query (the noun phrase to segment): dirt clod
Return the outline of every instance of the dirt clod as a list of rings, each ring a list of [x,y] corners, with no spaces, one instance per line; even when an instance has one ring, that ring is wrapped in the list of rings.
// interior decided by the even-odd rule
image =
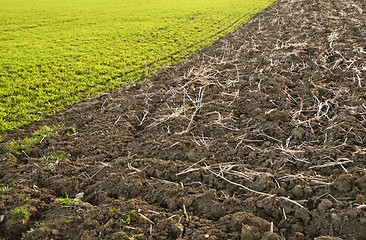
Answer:
[[[257,240],[261,239],[261,234],[255,228],[248,225],[244,225],[242,228],[241,233],[241,240]]]
[[[340,175],[336,180],[334,184],[336,189],[340,192],[349,192],[352,188],[352,177],[348,175]]]
[[[294,195],[296,198],[302,198],[304,195],[304,191],[302,186],[298,185],[296,185],[291,191]]]
[[[262,236],[261,240],[280,240],[280,238],[276,233],[272,233],[266,232],[268,233],[265,233],[263,237]]]
[[[323,200],[322,200],[318,206],[318,210],[321,212],[325,212],[329,210],[333,205],[332,201],[328,200],[329,199],[325,199]]]
[[[366,175],[364,176],[363,176],[357,179],[355,183],[356,183],[356,185],[362,192],[366,192]]]

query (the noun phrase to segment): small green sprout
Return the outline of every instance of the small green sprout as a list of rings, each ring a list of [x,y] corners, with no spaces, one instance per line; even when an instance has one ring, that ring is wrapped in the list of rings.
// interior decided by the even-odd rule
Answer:
[[[58,154],[54,153],[48,156],[45,156],[40,159],[42,162],[47,163],[53,160],[57,160],[65,158],[66,157],[62,154]]]
[[[131,210],[129,214],[124,221],[122,218],[122,223],[127,224],[129,225],[131,222],[131,217],[134,212],[135,214],[135,210]]]
[[[81,201],[81,199],[79,198],[71,199],[66,193],[66,197],[64,198],[59,198],[58,201],[60,205],[76,204],[76,205],[80,203]]]
[[[51,172],[53,171],[49,168],[51,167],[46,166],[42,169],[46,172]]]
[[[58,201],[60,205],[67,205],[72,203],[72,199],[69,198],[67,194],[66,193],[66,197],[64,198],[59,198]]]
[[[134,239],[139,238],[144,234],[139,233],[141,234],[135,234],[130,237],[130,239]]]
[[[31,200],[29,199],[31,198],[27,197],[19,203],[22,205],[26,205],[25,204]]]
[[[25,223],[28,221],[31,215],[31,213],[28,208],[27,206],[23,206],[19,208],[16,208],[13,210],[12,217],[16,218],[20,222],[24,224]]]
[[[54,136],[54,132],[57,128],[57,126],[52,127],[46,126],[44,126],[33,133],[31,137],[27,137],[22,140],[16,141],[12,141],[6,146],[5,147],[7,151],[13,154],[17,155],[21,153],[23,151],[28,150],[31,144],[33,143],[40,142],[45,138],[51,138]]]
[[[52,127],[52,128],[48,126],[45,126],[35,131],[32,135],[33,141],[35,142],[39,142],[43,140],[45,138],[50,138],[54,137],[54,131],[56,127]]]
[[[120,211],[120,208],[117,209],[112,207],[110,207],[108,208],[110,213],[113,214],[114,214]]]
[[[6,146],[5,147],[6,150],[11,153],[17,155],[21,153],[21,151],[27,150],[29,146],[23,144],[15,141],[11,141],[10,144],[9,144]]]
[[[62,223],[66,225],[72,222],[72,220],[64,219],[63,218]]]
[[[74,125],[71,129],[67,129],[69,130],[67,133],[68,136],[70,136],[76,133],[77,133],[78,127],[76,124],[75,127]]]
[[[37,230],[37,228],[41,228],[47,226],[47,223],[46,222],[42,222],[36,221],[34,224],[34,226]]]
[[[144,234],[135,234],[130,237],[128,237],[127,233],[123,231],[121,231],[122,236],[123,235],[127,235],[128,239],[132,240],[135,239],[139,238]]]

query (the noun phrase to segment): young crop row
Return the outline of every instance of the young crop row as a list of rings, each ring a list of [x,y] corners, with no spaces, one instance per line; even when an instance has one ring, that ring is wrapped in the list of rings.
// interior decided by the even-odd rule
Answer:
[[[148,75],[159,68],[182,60],[190,54],[207,45],[249,19],[253,15],[271,4],[275,0],[172,0],[82,0],[78,1],[66,0],[55,1],[49,0],[2,0],[0,4],[0,134],[20,127],[62,110],[76,102]]]

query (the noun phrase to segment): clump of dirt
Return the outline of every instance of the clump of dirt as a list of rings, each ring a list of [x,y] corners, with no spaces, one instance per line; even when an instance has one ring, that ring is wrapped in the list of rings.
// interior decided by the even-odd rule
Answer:
[[[354,0],[334,1],[330,0],[302,1],[289,0],[277,3],[255,17],[250,22],[179,65],[163,69],[148,81],[120,88],[77,105],[62,114],[9,134],[6,139],[24,138],[41,125],[57,123],[62,124],[52,138],[45,138],[19,154],[13,155],[5,150],[9,142],[2,143],[0,175],[2,186],[0,206],[0,237],[7,239],[139,239],[240,239],[244,240],[307,239],[366,239],[366,176],[365,163],[366,155],[365,20],[364,16],[365,2]],[[22,209],[24,215],[14,213],[15,209]]]

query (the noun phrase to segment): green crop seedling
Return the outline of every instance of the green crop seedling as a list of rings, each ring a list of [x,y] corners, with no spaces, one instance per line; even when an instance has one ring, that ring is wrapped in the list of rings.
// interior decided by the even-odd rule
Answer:
[[[56,126],[52,127],[45,126],[35,131],[31,136],[32,137],[27,137],[22,140],[16,141],[12,141],[8,144],[5,147],[6,150],[11,153],[15,155],[19,154],[23,151],[28,150],[31,144],[39,142],[46,138],[52,138],[54,135],[55,130],[59,127]]]
[[[12,217],[17,219],[18,221],[22,223],[26,223],[29,219],[31,215],[31,213],[26,205],[21,207],[17,208],[13,210],[12,215]]]
[[[57,200],[60,205],[78,204],[81,202],[81,199],[77,198],[71,199],[66,193],[66,197],[64,198],[60,198]]]
[[[135,212],[135,210],[131,210],[129,214],[130,215],[127,215],[126,219],[122,219],[122,223],[127,224],[129,225],[131,222],[131,217]]]
[[[116,214],[114,213],[120,212],[120,208],[117,209],[112,207],[109,207],[108,209],[111,214]]]
[[[127,239],[133,240],[141,237],[143,234],[135,234],[130,237],[126,236],[129,238]],[[127,235],[127,233],[123,231],[121,231],[122,235]]]
[[[64,198],[60,198],[57,200],[60,205],[67,205],[72,203],[73,201],[71,198],[70,199],[66,193],[66,197]]]

